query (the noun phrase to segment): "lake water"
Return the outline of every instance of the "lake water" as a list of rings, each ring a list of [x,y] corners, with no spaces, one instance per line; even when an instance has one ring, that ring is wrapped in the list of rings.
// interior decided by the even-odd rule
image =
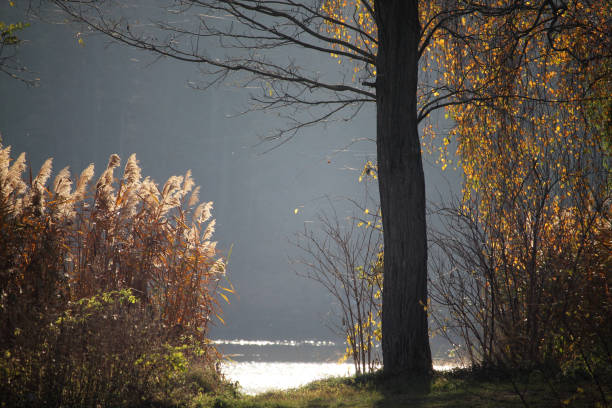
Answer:
[[[343,354],[344,345],[327,340],[253,340],[235,339],[233,340],[215,340],[214,342],[219,351],[226,357],[226,361],[222,364],[222,369],[227,378],[232,381],[238,382],[242,391],[251,395],[276,389],[282,390],[298,387],[318,379],[327,378],[333,376],[346,376],[354,372],[352,364],[338,363]]]
[[[338,376],[354,375],[354,367],[351,361],[339,363],[346,345],[327,340],[251,340],[235,339],[233,340],[213,340],[219,351],[223,353],[226,359],[222,365],[222,370],[227,378],[234,382],[238,382],[241,389],[244,393],[252,395],[273,390],[282,390],[295,388],[316,380]],[[449,369],[454,367],[452,363],[435,362],[434,369],[439,370]]]
[[[238,382],[242,392],[251,395],[274,390],[284,390],[298,387],[319,379],[337,376],[346,376],[354,373],[354,369],[352,364],[340,363],[272,362],[226,362],[222,364],[222,369],[226,377],[232,381]]]

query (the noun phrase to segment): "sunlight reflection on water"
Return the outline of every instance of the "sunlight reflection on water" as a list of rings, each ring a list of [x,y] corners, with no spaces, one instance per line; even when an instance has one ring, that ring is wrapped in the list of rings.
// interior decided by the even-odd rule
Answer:
[[[353,375],[355,371],[352,363],[337,363],[342,354],[344,346],[331,341],[311,340],[237,340],[214,340],[213,342],[224,355],[229,356],[230,360],[222,363],[222,371],[231,382],[238,382],[242,392],[251,395],[274,390],[284,390],[299,387],[316,380],[333,377]],[[434,369],[440,371],[452,369],[455,365],[436,362]]]
[[[332,347],[336,346],[336,343],[332,341],[318,340],[302,340],[298,341],[294,340],[248,340],[240,339],[226,340],[220,339],[218,340],[212,340],[212,343],[216,345],[227,345],[250,346],[288,346],[297,347],[302,346],[325,347]]]
[[[319,363],[289,362],[227,362],[222,364],[222,370],[228,379],[239,384],[242,392],[251,395],[273,390],[284,390],[298,387],[316,380],[330,377],[351,375],[354,371],[353,365],[344,363]]]
[[[313,381],[333,377],[354,375],[354,364],[342,363],[311,363],[297,362],[293,363],[285,362],[224,362],[222,366],[222,370],[228,379],[239,384],[241,391],[249,395],[253,395],[274,390],[285,390],[302,386]],[[447,365],[434,365],[436,371],[451,370],[455,366]]]

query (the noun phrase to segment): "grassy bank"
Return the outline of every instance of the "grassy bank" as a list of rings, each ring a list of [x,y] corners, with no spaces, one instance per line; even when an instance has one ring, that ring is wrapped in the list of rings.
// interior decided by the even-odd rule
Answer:
[[[565,406],[588,407],[598,406],[600,399],[597,386],[583,378],[547,379],[540,373],[510,375],[488,371],[472,372],[466,370],[446,373],[437,373],[430,379],[406,378],[385,378],[378,374],[355,378],[340,378],[318,381],[294,390],[267,393],[255,396],[245,396],[237,394],[229,394],[218,396],[200,396],[191,401],[194,407],[236,408],[277,407],[297,408],[334,407],[384,408],[405,407],[432,408],[453,407],[552,407]]]

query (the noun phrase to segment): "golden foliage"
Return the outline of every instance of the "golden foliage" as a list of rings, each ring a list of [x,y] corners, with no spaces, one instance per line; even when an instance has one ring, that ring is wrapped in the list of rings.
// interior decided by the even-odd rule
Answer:
[[[120,158],[114,154],[92,190],[88,187],[94,173],[93,163],[80,174],[74,190],[68,168],[62,169],[55,178],[52,186],[46,187],[51,174],[51,159],[45,161],[37,176],[28,184],[21,178],[25,168],[25,154],[21,155],[11,163],[9,147],[0,147],[0,210],[2,229],[0,257],[2,274],[2,311],[9,314],[30,302],[38,302],[43,309],[57,303],[57,299],[76,300],[112,290],[130,289],[147,305],[158,313],[169,331],[169,336],[190,333],[203,339],[212,316],[218,315],[217,287],[225,275],[225,264],[212,240],[215,222],[211,218],[212,202],[198,203],[198,188],[188,197],[194,186],[190,170],[183,176],[172,176],[161,189],[149,178],[142,179],[141,170],[135,155],[129,157],[121,178],[115,178],[114,172],[120,165]],[[4,316],[3,332],[10,338],[21,319]]]
[[[610,229],[610,130],[601,126],[603,118],[609,115],[612,91],[612,78],[610,20],[612,9],[610,3],[592,8],[587,1],[569,1],[561,10],[549,11],[537,2],[508,14],[488,15],[471,14],[456,28],[462,35],[446,35],[447,46],[441,58],[447,88],[459,94],[471,93],[471,100],[449,106],[448,110],[455,123],[449,135],[457,141],[457,152],[464,175],[462,216],[469,217],[480,229],[487,240],[485,256],[489,271],[482,290],[490,302],[487,312],[497,331],[489,333],[499,341],[492,353],[505,360],[521,359],[542,362],[549,358],[562,362],[577,358],[580,337],[598,337],[591,325],[612,305],[608,288],[610,276],[597,275],[602,265],[596,259],[600,250],[597,235]],[[580,327],[567,321],[565,313],[585,316]],[[588,305],[588,293],[601,302],[599,310]],[[513,3],[501,0],[497,6],[505,7]],[[441,149],[443,162],[446,151]],[[541,25],[539,19],[549,20]]]
[[[479,346],[481,360],[507,359],[574,361],[587,349],[589,353],[602,345],[579,348],[608,332],[595,330],[611,307],[609,272],[609,243],[604,242],[610,231],[611,183],[610,174],[612,137],[610,116],[612,105],[612,3],[577,0],[563,2],[498,0],[473,2],[439,0],[420,2],[419,83],[417,93],[420,120],[435,108],[445,107],[451,127],[437,147],[434,142],[437,130],[432,122],[423,127],[426,149],[439,151],[442,170],[452,163],[449,150],[456,142],[460,168],[464,171],[463,202],[450,216],[449,227],[456,234],[439,241],[457,269],[442,275],[447,291],[440,301],[451,307],[460,334],[467,338],[469,353]],[[373,15],[374,0],[326,0],[320,10],[330,18],[325,30],[340,42],[335,46],[346,55],[356,52],[344,42],[376,55],[377,29]],[[376,71],[354,59],[354,81],[373,81]],[[368,163],[361,177],[376,169]]]

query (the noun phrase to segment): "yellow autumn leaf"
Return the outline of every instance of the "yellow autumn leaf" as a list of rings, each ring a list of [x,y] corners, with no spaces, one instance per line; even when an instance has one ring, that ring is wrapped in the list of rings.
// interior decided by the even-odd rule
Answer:
[[[224,294],[220,292],[217,293],[229,304],[230,304],[230,302],[227,296]]]
[[[215,315],[224,326],[225,324],[225,322],[223,318],[217,313],[215,313]]]

